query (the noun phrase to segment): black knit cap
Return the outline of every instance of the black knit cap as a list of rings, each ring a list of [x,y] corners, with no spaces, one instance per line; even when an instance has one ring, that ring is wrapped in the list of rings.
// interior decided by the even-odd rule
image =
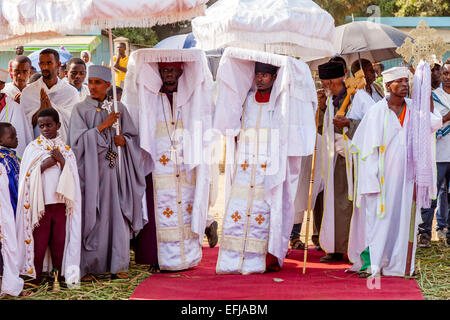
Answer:
[[[273,75],[277,73],[278,69],[278,67],[274,66],[274,65],[257,62],[255,62],[255,74],[259,72],[272,74]]]
[[[345,75],[344,67],[342,63],[336,62],[328,62],[318,66],[319,76],[320,79],[323,80],[334,79],[342,77]]]

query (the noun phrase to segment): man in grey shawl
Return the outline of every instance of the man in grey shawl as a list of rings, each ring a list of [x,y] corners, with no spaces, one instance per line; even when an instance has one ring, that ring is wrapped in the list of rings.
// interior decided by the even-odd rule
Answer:
[[[112,102],[107,99],[106,91],[111,84],[111,72],[109,68],[92,64],[89,68],[88,87],[91,94],[82,101],[74,106],[70,121],[69,132],[69,143],[77,159],[82,195],[82,242],[80,270],[83,281],[90,281],[94,279],[93,275],[110,272],[114,278],[128,278],[127,272],[130,258],[129,252],[131,234],[142,229],[144,224],[141,201],[145,190],[144,175],[140,166],[141,160],[141,154],[139,146],[138,131],[135,127],[125,106],[118,101],[118,113],[114,112]],[[120,134],[116,135],[116,122],[119,126]]]

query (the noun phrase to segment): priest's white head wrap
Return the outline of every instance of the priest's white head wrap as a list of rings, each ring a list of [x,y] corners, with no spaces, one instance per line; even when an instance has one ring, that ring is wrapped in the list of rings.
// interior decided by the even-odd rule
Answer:
[[[383,80],[383,84],[385,85],[390,82],[399,79],[404,78],[408,78],[409,80],[409,71],[407,67],[395,67],[382,72]]]
[[[8,75],[9,75],[8,71],[5,70],[0,68],[0,81],[5,82],[5,84],[8,80]]]
[[[111,82],[112,77],[111,73],[111,69],[107,67],[99,65],[92,65],[88,67],[88,78],[96,78],[101,79],[107,82]]]

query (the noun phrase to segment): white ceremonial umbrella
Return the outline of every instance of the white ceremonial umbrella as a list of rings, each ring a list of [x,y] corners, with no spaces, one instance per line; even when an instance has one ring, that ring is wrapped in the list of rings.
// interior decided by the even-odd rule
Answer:
[[[0,48],[10,47],[19,44],[23,44],[31,40],[51,38],[63,34],[76,34],[101,29],[108,29],[110,46],[111,66],[113,65],[113,50],[111,29],[123,27],[151,27],[157,24],[166,24],[193,18],[198,15],[204,14],[207,0],[50,0],[0,0]],[[114,109],[117,113],[117,97],[114,68],[111,68],[113,83]],[[118,126],[115,131],[119,134]]]
[[[333,42],[335,26],[333,17],[327,12],[319,7],[315,2],[307,0],[220,0],[206,10],[206,15],[195,18],[192,22],[192,28],[198,47],[206,51],[230,46],[288,55],[306,60],[317,58],[333,54]]]

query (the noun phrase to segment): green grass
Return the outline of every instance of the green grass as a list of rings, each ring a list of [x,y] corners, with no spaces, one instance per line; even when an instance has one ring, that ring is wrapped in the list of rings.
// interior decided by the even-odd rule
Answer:
[[[129,279],[119,279],[111,280],[109,274],[99,278],[93,282],[83,282],[78,289],[69,289],[62,287],[59,292],[52,292],[52,281],[46,282],[42,285],[38,287],[31,284],[29,280],[25,281],[24,291],[28,291],[34,293],[30,296],[22,297],[5,296],[0,299],[25,300],[128,300],[135,288],[152,274],[148,271],[148,266],[142,265],[135,265],[133,256],[128,271]],[[133,252],[131,251],[132,256]]]
[[[39,287],[31,285],[29,280],[26,281],[24,291],[34,292],[31,296],[23,297],[17,297],[5,296],[0,299],[27,300],[127,300],[138,285],[152,274],[148,271],[148,266],[142,265],[137,265],[134,263],[133,252],[130,253],[132,257],[128,273],[130,279],[123,280],[119,279],[111,280],[108,274],[91,283],[82,283],[79,289],[71,289],[63,288],[58,292],[52,292],[52,282],[47,282]],[[450,300],[450,248],[446,248],[443,243],[433,242],[432,248],[426,249],[418,248],[416,256],[416,280],[426,300]],[[178,276],[175,274],[167,276]]]
[[[416,279],[424,297],[427,300],[450,300],[450,248],[444,246],[443,242],[434,242],[433,240],[431,248],[423,249],[425,248],[418,248],[416,255],[416,268],[417,274]]]

